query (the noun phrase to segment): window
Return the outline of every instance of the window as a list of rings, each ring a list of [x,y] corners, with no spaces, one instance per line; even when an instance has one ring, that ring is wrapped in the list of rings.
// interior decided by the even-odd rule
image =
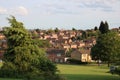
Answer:
[[[63,59],[60,59],[61,64],[63,61]]]
[[[59,61],[56,57],[55,62],[59,62]]]
[[[60,57],[62,55],[59,53],[58,52],[57,57]]]

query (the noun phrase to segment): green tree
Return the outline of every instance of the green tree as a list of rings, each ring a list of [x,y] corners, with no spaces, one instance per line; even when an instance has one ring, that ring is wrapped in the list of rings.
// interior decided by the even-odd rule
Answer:
[[[105,26],[105,31],[108,32],[109,30],[109,26],[106,20],[104,24]]]
[[[99,35],[99,37],[98,37],[96,45],[95,44],[91,50],[91,54],[93,59],[96,60],[101,60],[106,62],[107,61],[109,67],[110,62],[111,63],[113,63],[117,61],[120,61],[120,36],[119,38],[118,33],[112,32],[107,32],[109,33]]]
[[[3,65],[0,70],[0,77],[10,77],[25,78],[29,80],[37,80],[35,79],[44,80],[57,80],[54,78],[60,78],[55,74],[57,70],[55,64],[54,64],[46,58],[45,53],[45,52],[36,45],[35,44],[31,38],[31,37],[27,30],[24,28],[23,23],[19,22],[12,16],[12,18],[8,18],[10,25],[10,27],[6,27],[4,30],[4,35],[6,36],[8,45],[8,49],[7,50],[5,54],[4,52],[4,56],[3,61],[4,61]]]
[[[109,26],[106,20],[105,22],[105,24],[102,20],[99,27],[100,32],[103,34],[108,32],[109,30]]]
[[[42,31],[39,29],[35,29],[36,32],[39,33]]]
[[[82,34],[82,39],[87,39],[88,36],[86,31],[83,31]]]
[[[82,37],[80,35],[76,37],[76,40],[80,41],[81,39],[82,41]]]
[[[54,32],[55,30],[55,33],[59,32],[59,29],[57,28],[55,28]]]
[[[94,29],[96,32],[98,29],[96,25]]]
[[[71,54],[73,50],[70,48],[66,53],[66,57],[71,57]]]
[[[33,39],[33,43],[36,45],[37,45],[41,48],[46,48],[50,47],[50,45],[49,41],[45,40],[35,39]]]
[[[46,34],[50,34],[54,32],[54,30],[50,29],[49,28],[46,32]]]
[[[71,29],[74,31],[76,31],[76,29],[74,28]]]

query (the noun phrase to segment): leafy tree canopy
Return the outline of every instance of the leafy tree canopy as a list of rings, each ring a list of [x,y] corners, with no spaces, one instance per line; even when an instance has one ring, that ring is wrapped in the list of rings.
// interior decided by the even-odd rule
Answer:
[[[4,61],[3,65],[0,70],[0,77],[10,77],[27,78],[29,80],[31,80],[31,78],[35,79],[38,78],[41,80],[56,80],[54,79],[59,77],[55,74],[57,70],[57,69],[55,65],[50,61],[46,58],[45,53],[45,52],[36,45],[31,38],[31,37],[27,30],[24,28],[23,23],[17,21],[13,15],[12,18],[8,18],[9,24],[10,22],[10,27],[6,27],[4,30],[4,35],[6,36],[8,45],[8,49],[7,50],[4,54],[4,56],[3,61]],[[59,80],[58,78],[57,80]]]
[[[109,33],[99,35],[99,37],[98,37],[96,45],[92,47],[94,48],[91,49],[91,54],[93,59],[95,60],[99,60],[106,61],[108,62],[108,66],[110,62],[120,61],[120,36],[118,36],[118,33],[112,32],[107,32]]]

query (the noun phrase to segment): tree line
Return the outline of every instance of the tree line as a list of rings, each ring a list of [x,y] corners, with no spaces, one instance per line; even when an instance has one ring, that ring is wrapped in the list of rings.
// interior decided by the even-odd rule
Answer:
[[[119,33],[114,31],[110,31],[109,28],[109,26],[107,22],[104,23],[103,20],[100,24],[99,28],[100,34],[98,36],[96,43],[92,48],[91,51],[91,55],[93,60],[98,60],[98,61],[100,60],[105,63],[107,62],[108,63],[108,67],[111,65],[109,64],[113,65],[120,65],[120,36],[118,35]],[[120,66],[119,66],[117,72],[119,75],[120,73]]]

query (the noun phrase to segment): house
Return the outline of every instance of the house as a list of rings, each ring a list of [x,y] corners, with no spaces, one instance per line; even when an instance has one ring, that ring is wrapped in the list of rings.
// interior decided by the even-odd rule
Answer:
[[[52,37],[49,35],[44,35],[44,39],[47,40],[45,39]]]
[[[7,41],[5,40],[0,40],[0,59],[2,59],[5,51],[6,51],[7,47]]]
[[[72,40],[70,39],[66,40],[69,42],[67,43],[72,43]]]
[[[0,40],[5,39],[5,37],[1,32],[0,35]]]
[[[78,49],[74,50],[71,54],[71,58],[74,59],[79,60],[83,62],[91,62],[90,50],[86,49],[81,49],[79,50]]]
[[[6,50],[7,49],[0,48],[0,61],[3,57],[4,53]]]
[[[96,40],[93,36],[93,38],[85,40],[84,41],[86,46],[89,46],[87,45],[92,46],[96,44]]]
[[[58,35],[56,34],[52,34],[51,37],[52,38],[58,39]]]
[[[63,48],[68,50],[69,48],[70,50],[70,45],[66,44],[63,44],[62,46]]]
[[[76,43],[79,49],[80,48],[85,46],[85,43],[81,41],[82,42],[78,41],[80,42],[76,42]]]
[[[77,44],[75,43],[71,43],[70,46],[71,49],[76,49],[77,48]]]
[[[69,39],[69,38],[66,34],[65,36],[64,34],[63,39]]]
[[[52,48],[54,49],[48,49],[46,52],[46,54],[49,60],[50,59],[52,62],[61,63],[65,62],[65,50],[63,49],[58,49]]]

